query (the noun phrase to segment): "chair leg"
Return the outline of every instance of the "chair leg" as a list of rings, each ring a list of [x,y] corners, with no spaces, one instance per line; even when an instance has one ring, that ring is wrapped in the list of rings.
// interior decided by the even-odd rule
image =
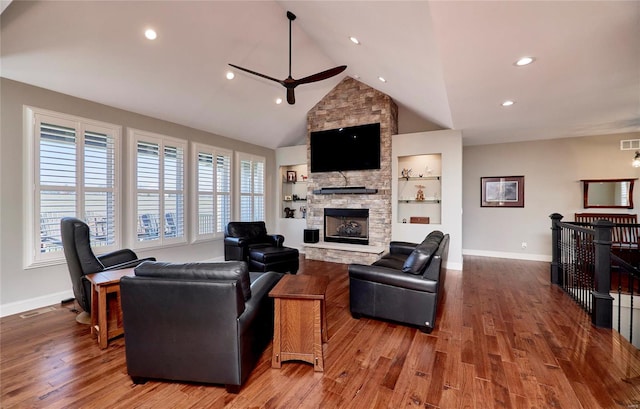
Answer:
[[[147,383],[148,379],[143,377],[131,376],[131,381],[132,379],[133,384],[137,385],[141,385]]]
[[[240,392],[241,386],[239,385],[225,385],[226,389],[227,392],[231,394],[237,394]]]
[[[432,332],[433,328],[425,326],[419,326],[419,330],[424,333],[429,334]]]

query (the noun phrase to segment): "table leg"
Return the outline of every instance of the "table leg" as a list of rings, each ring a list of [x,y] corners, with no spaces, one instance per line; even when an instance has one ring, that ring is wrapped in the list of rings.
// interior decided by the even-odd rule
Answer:
[[[91,286],[91,334],[98,334],[98,313],[99,309],[98,298],[98,287],[93,284]]]
[[[98,340],[99,348],[103,349],[107,348],[108,338],[107,308],[107,290],[106,286],[100,286],[98,294]]]
[[[281,368],[281,307],[281,300],[278,298],[274,298],[274,334],[272,350],[272,368]]]
[[[313,316],[314,324],[313,339],[314,371],[319,372],[323,372],[324,368],[323,349],[323,341],[324,335],[322,319],[322,312],[323,304],[321,300],[313,300]]]

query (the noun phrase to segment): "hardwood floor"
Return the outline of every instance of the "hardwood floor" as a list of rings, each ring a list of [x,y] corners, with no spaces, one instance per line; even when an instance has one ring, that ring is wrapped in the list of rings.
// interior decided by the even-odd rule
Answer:
[[[133,385],[126,372],[123,337],[112,341],[107,349],[100,350],[88,327],[76,323],[70,306],[53,306],[50,311],[28,317],[11,316],[0,319],[1,373],[1,408],[360,408],[640,408],[640,353],[614,331],[593,328],[589,319],[560,288],[549,284],[549,263],[474,257],[465,257],[464,272],[447,271],[445,299],[441,305],[436,329],[429,335],[412,328],[364,318],[356,321],[349,314],[347,265],[302,260],[300,274],[323,274],[331,277],[326,306],[329,339],[325,347],[325,369],[323,373],[314,372],[313,365],[295,362],[283,363],[281,370],[270,367],[271,347],[266,349],[259,363],[238,395],[228,394],[222,386],[150,381],[143,385]]]

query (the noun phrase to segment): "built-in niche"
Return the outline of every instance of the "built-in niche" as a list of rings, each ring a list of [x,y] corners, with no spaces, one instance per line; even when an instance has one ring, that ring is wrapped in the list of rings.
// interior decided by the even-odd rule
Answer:
[[[583,202],[584,208],[621,208],[634,209],[633,198],[633,194],[634,182],[637,178],[632,179],[589,179],[581,180],[583,184]]]
[[[398,157],[398,203],[397,222],[402,223],[429,224],[441,224],[441,182],[442,154],[433,154],[404,156]]]

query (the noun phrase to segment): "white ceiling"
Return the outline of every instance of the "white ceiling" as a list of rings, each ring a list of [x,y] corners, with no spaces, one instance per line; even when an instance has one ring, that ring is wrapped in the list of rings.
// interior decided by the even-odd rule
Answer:
[[[0,76],[271,148],[305,143],[306,113],[345,76],[351,76],[391,96],[404,109],[445,128],[461,129],[465,145],[573,136],[640,131],[640,1],[254,1],[59,1],[29,2],[2,0]],[[285,89],[273,82],[240,72],[230,81],[224,77],[230,62],[283,80],[288,75],[288,9],[298,16],[293,25],[293,78],[300,78],[342,64],[349,66],[345,72],[328,80],[296,87],[296,105],[274,104],[276,97],[285,98]],[[522,55],[535,56],[535,64],[518,68],[512,63]],[[142,34],[148,26],[157,29],[158,39],[148,42]],[[517,102],[507,109],[499,104],[507,98]],[[353,35],[363,42],[357,47],[348,40]]]

